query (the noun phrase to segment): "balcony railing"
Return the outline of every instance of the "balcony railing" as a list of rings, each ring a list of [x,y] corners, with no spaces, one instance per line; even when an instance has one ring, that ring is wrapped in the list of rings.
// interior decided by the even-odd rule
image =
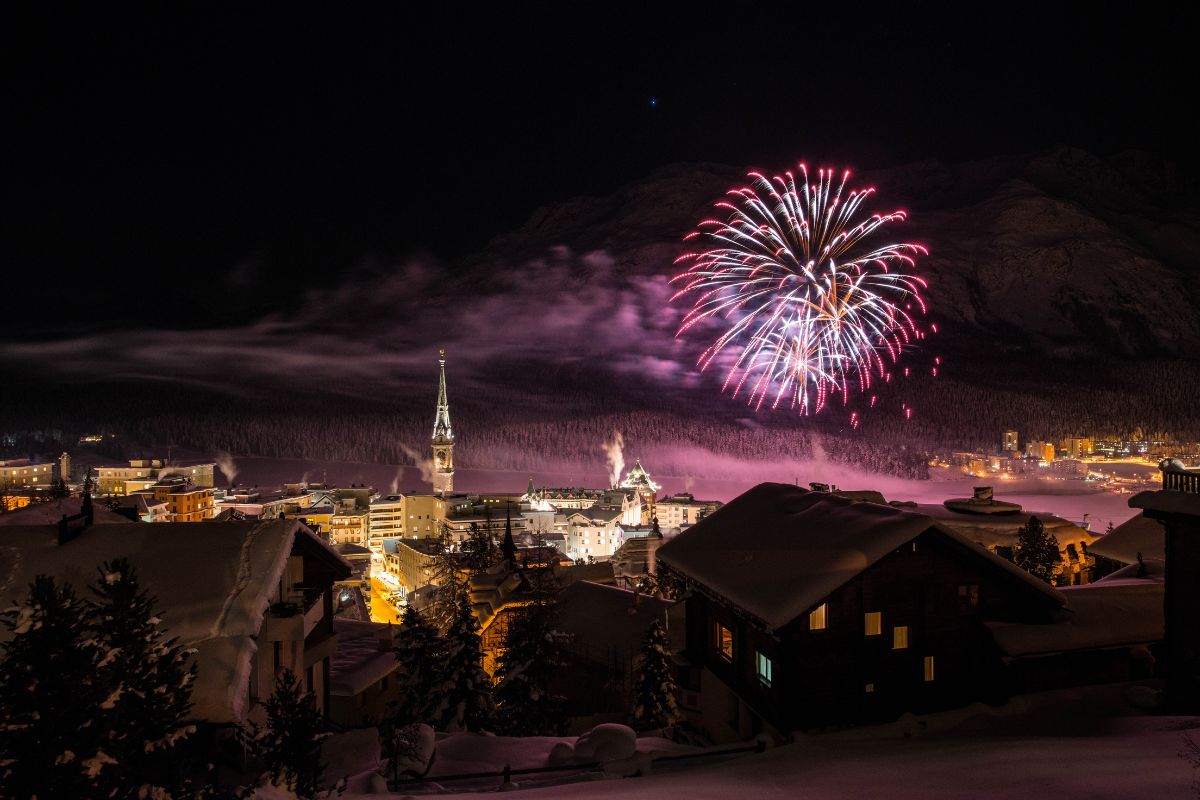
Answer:
[[[1193,494],[1200,494],[1200,472],[1164,469],[1162,473],[1162,487],[1164,491],[1172,491]]]

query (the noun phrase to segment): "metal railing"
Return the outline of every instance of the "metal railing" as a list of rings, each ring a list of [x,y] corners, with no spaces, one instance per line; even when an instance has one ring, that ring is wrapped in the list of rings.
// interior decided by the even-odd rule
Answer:
[[[499,770],[493,770],[445,775],[435,775],[420,777],[413,776],[388,781],[389,790],[402,792],[403,788],[423,784],[440,784],[445,782],[465,780],[479,780],[487,778],[499,778],[502,785],[511,783],[512,776],[557,773],[573,775],[602,771],[604,767],[604,762],[596,761],[561,765],[512,769],[508,764]],[[763,739],[750,745],[695,752],[651,756],[651,764],[702,759],[765,752],[766,743]]]

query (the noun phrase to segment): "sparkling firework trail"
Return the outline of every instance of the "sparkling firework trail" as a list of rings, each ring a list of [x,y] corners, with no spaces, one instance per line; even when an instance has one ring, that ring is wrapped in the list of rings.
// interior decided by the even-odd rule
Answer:
[[[768,402],[773,409],[785,403],[805,414],[819,412],[835,397],[846,405],[852,392],[865,393],[876,379],[890,382],[892,369],[905,349],[926,336],[913,316],[926,310],[921,292],[927,284],[912,272],[917,257],[928,253],[921,244],[872,244],[878,230],[889,223],[904,221],[905,211],[866,215],[863,206],[875,189],[847,190],[848,170],[837,181],[832,170],[819,170],[814,184],[801,163],[799,183],[791,172],[772,178],[750,172],[750,185],[727,192],[727,199],[715,204],[728,218],[703,220],[684,241],[702,243],[705,249],[680,255],[675,264],[691,264],[671,281],[680,287],[671,299],[691,302],[677,336],[710,319],[723,320],[722,331],[696,361],[702,372],[715,362],[727,369],[722,389],[745,395],[756,410]]]

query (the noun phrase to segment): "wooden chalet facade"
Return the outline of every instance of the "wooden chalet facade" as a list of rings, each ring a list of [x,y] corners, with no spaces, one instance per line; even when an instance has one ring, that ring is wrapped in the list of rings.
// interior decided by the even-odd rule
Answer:
[[[747,492],[659,550],[660,569],[670,571],[673,583],[686,587],[686,657],[693,667],[683,705],[699,709],[701,726],[716,740],[742,738],[769,729],[783,736],[794,730],[894,718],[905,711],[924,712],[961,706],[976,700],[1002,700],[1006,693],[1001,656],[983,621],[1049,623],[1062,602],[1055,590],[922,515],[781,484],[763,484]]]

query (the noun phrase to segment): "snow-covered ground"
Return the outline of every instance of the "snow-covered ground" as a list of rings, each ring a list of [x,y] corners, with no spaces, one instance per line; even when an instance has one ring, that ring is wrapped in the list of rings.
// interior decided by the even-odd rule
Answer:
[[[525,798],[595,798],[619,796],[626,800],[778,798],[812,798],[822,800],[979,798],[1152,798],[1164,800],[1193,797],[1191,766],[1178,756],[1186,731],[1200,741],[1200,718],[1143,715],[1126,702],[1127,687],[1115,685],[1049,693],[1019,699],[1002,709],[978,707],[924,717],[906,717],[893,724],[804,737],[794,744],[714,763],[688,761],[659,765],[647,776],[624,779],[591,779],[556,785],[530,786],[536,776],[514,778]],[[505,739],[497,737],[457,736],[439,742],[439,769],[474,769],[542,763],[556,739]],[[347,800],[425,794],[416,787],[404,794],[378,795],[347,793]],[[498,778],[476,796],[493,793],[499,782]]]

